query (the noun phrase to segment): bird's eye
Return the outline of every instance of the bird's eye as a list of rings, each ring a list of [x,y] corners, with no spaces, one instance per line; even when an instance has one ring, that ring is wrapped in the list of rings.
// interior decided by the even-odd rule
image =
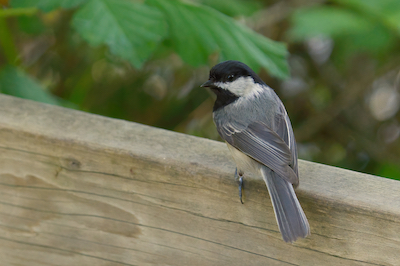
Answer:
[[[235,75],[233,74],[232,74],[228,76],[228,80],[231,81],[234,79]]]

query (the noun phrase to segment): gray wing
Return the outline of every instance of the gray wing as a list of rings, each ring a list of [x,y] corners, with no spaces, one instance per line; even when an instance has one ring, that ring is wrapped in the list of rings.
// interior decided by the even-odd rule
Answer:
[[[285,109],[283,105],[283,103],[280,103],[279,109],[279,113],[275,118],[274,129],[275,131],[283,140],[288,146],[291,152],[291,156],[290,165],[298,177],[298,162],[297,147],[292,127],[290,120]]]
[[[285,118],[279,121],[275,121],[276,131],[272,130],[269,126],[262,122],[254,122],[250,124],[243,130],[239,131],[231,126],[228,128],[219,128],[219,133],[224,140],[234,147],[238,149],[255,160],[263,164],[272,170],[285,180],[296,186],[298,185],[298,178],[297,171],[292,168],[295,162],[297,168],[297,154],[294,160],[294,155],[289,146],[295,147],[291,143],[291,139],[294,139],[291,127],[288,127]]]

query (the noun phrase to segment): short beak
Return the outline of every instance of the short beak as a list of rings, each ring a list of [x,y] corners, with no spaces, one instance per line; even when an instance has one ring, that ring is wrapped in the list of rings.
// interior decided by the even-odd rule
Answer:
[[[207,81],[200,86],[201,87],[211,87],[213,84],[213,82],[209,80]]]

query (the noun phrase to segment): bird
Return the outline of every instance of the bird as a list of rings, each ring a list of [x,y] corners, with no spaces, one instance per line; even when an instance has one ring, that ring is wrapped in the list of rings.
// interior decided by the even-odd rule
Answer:
[[[219,134],[226,143],[236,164],[235,178],[239,181],[239,196],[242,203],[243,178],[245,173],[250,172],[265,181],[272,203],[277,223],[284,242],[293,242],[300,238],[304,238],[310,234],[310,228],[309,223],[296,195],[294,190],[299,184],[298,160],[297,155],[297,147],[290,119],[282,102],[274,91],[248,66],[240,61],[229,60],[220,63],[211,68],[208,80],[201,87],[209,88],[217,96],[213,108],[213,119]]]

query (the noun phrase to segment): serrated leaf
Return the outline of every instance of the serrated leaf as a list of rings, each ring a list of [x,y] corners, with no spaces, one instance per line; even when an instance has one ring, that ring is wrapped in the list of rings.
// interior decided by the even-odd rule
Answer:
[[[21,8],[36,7],[40,9],[45,12],[47,12],[60,8],[65,8],[67,9],[76,7],[88,1],[89,0],[11,0],[10,3],[11,7],[17,8]]]
[[[42,86],[36,81],[17,68],[12,66],[6,66],[0,73],[0,92],[6,94],[22,98],[41,102],[56,105],[61,105],[60,101],[52,95],[46,92]]]
[[[139,69],[157,47],[158,44],[166,34],[166,27],[164,18],[161,12],[151,7],[146,6],[142,4],[124,0],[92,0],[79,9],[73,18],[72,25],[79,34],[93,46],[97,46],[103,44],[107,44],[113,54],[129,61],[133,65]]]
[[[247,64],[256,71],[261,67],[265,67],[271,75],[281,78],[287,77],[289,72],[286,60],[287,52],[285,45],[271,40],[253,31],[229,17],[209,7],[173,0],[149,0],[145,3],[158,8],[165,14],[168,22],[170,33],[170,37],[173,47],[185,62],[195,66],[207,64],[209,56],[215,53],[219,53],[221,60],[233,59],[241,61]]]
[[[247,16],[249,16],[255,12],[261,9],[262,5],[259,1],[249,0],[243,1],[245,0],[221,0],[217,1],[213,0],[201,0],[200,2],[203,4],[211,7],[226,15],[233,17],[242,15]]]

